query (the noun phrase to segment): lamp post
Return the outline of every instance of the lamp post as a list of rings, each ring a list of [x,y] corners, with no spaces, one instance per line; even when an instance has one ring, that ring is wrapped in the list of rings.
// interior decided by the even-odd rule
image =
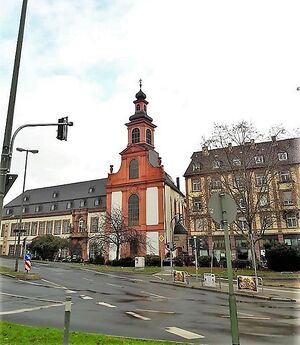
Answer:
[[[21,197],[21,201],[20,212],[19,222],[18,229],[15,230],[16,233],[18,233],[18,239],[15,254],[16,259],[15,264],[15,270],[17,273],[18,269],[18,265],[20,245],[20,241],[21,233],[26,231],[24,230],[26,229],[22,229],[22,219],[24,200],[25,185],[26,179],[27,167],[28,157],[28,153],[30,153],[35,154],[39,152],[38,150],[29,150],[21,148],[16,148],[17,151],[26,153],[25,164],[24,172],[23,185]]]
[[[169,241],[170,259],[170,265],[171,277],[173,277],[173,259],[174,241],[174,231],[173,224],[172,224],[175,218],[175,224],[179,221],[180,217],[180,215],[181,214],[177,213],[171,218],[170,223],[170,232]]]

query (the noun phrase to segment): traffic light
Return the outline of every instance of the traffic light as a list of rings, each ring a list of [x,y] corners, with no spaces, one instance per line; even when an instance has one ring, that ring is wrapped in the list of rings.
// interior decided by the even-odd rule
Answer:
[[[63,117],[59,119],[58,118],[58,122],[57,135],[57,139],[62,140],[67,140],[68,127],[69,125],[72,126],[73,124],[71,121],[69,124],[68,119],[68,117]]]

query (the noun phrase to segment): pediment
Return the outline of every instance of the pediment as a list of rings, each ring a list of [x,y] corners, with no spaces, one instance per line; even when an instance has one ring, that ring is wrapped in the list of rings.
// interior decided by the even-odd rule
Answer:
[[[143,152],[148,150],[147,148],[140,145],[137,145],[133,144],[129,146],[119,154],[123,155],[126,154],[130,154],[134,153]]]

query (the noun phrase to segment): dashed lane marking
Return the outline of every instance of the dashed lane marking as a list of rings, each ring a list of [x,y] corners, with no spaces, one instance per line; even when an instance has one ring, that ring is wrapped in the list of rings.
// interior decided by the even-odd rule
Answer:
[[[93,298],[89,296],[84,295],[80,295],[81,298],[85,300],[92,300]]]
[[[76,291],[70,290],[65,290],[66,293],[72,294],[76,293]]]
[[[37,310],[46,309],[48,308],[62,306],[66,304],[64,303],[59,303],[54,304],[46,305],[43,306],[28,308],[19,309],[15,310],[0,312],[0,315],[4,315],[15,314],[20,313],[33,311]]]
[[[266,317],[252,316],[242,316],[238,315],[238,319],[248,319],[263,320],[268,320],[272,319],[270,317]],[[225,318],[230,318],[230,315],[223,315],[220,317]]]
[[[164,329],[168,332],[184,338],[187,339],[196,339],[205,338],[205,336],[195,333],[189,331],[176,327],[168,327]]]
[[[22,295],[11,294],[3,292],[0,292],[0,294],[14,297],[19,298],[35,300],[46,302],[57,303],[62,303],[62,301],[51,300],[37,297],[26,296]]]
[[[136,309],[136,311],[141,312],[155,313],[166,314],[175,314],[175,312],[171,311],[164,311],[144,309]]]
[[[166,297],[152,293],[145,291],[141,291],[141,293],[144,293],[149,294],[149,295],[154,297],[159,298],[167,299],[167,297]]]
[[[124,287],[117,284],[107,283],[105,284],[115,287],[122,288]]]
[[[129,311],[125,313],[129,315],[130,315],[136,318],[147,321],[147,320],[151,320],[151,319],[138,314],[130,311]]]
[[[116,306],[103,302],[97,302],[98,305],[100,305],[110,308],[116,308]]]

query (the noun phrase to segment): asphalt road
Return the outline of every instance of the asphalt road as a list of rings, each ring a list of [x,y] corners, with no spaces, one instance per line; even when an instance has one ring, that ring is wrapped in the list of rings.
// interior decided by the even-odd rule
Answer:
[[[54,267],[50,264],[41,264],[34,263],[32,271],[40,274],[44,279],[36,282],[18,281],[5,276],[1,276],[1,317],[5,320],[29,325],[48,326],[63,328],[64,322],[64,303],[66,295],[72,296],[71,330],[77,330],[123,336],[191,342],[196,343],[219,345],[231,344],[230,324],[228,302],[228,297],[223,294],[173,286],[167,286],[149,282],[153,277],[142,275],[111,273],[97,273],[92,271],[71,269],[61,265]],[[246,297],[237,297],[240,341],[241,345],[280,344],[288,344],[295,345],[300,343],[299,321],[300,317],[300,307],[299,303],[260,300]],[[1,265],[13,265],[13,261],[1,259]]]

